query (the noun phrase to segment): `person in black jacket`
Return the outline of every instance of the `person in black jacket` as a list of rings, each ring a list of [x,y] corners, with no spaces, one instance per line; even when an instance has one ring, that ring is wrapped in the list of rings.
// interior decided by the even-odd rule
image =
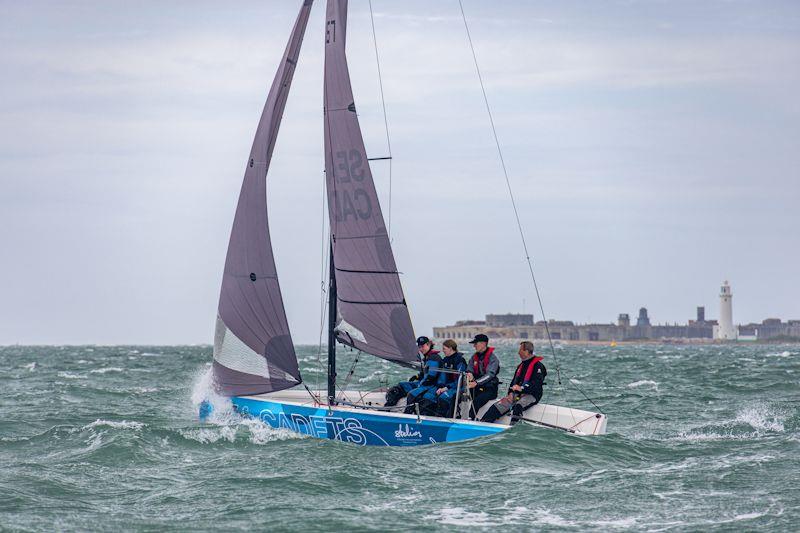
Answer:
[[[524,410],[538,403],[543,395],[543,386],[547,372],[542,362],[542,357],[535,356],[533,342],[525,341],[520,344],[518,354],[522,360],[516,370],[507,395],[490,407],[480,420],[484,422],[493,422],[512,410],[511,425],[515,424],[523,414]]]
[[[479,411],[486,403],[497,398],[498,394],[500,364],[493,347],[488,346],[489,338],[484,334],[477,334],[470,343],[474,345],[475,351],[468,363],[467,374],[467,384],[472,402],[469,415],[472,420],[476,418]]]

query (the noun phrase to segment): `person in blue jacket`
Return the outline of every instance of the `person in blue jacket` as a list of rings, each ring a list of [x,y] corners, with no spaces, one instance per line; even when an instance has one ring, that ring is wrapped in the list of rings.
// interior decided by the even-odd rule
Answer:
[[[454,401],[458,401],[459,393],[458,387],[460,382],[462,390],[466,385],[465,375],[467,368],[467,363],[462,353],[458,351],[458,345],[454,340],[448,339],[443,344],[444,357],[442,359],[442,367],[449,372],[444,373],[439,383],[440,387],[435,391],[437,396],[437,415],[445,417],[453,417],[454,409]]]
[[[418,351],[417,356],[420,365],[420,369],[419,373],[413,376],[407,381],[403,381],[392,387],[387,390],[385,406],[389,407],[394,406],[411,391],[419,387],[421,382],[425,380],[431,368],[438,366],[439,352],[433,349],[434,344],[427,336],[421,336],[417,338]]]
[[[452,403],[457,394],[457,388],[460,375],[466,371],[466,362],[457,349],[457,344],[451,338],[443,343],[444,357],[428,358],[429,372],[416,388],[408,393],[405,413],[415,413],[419,407],[419,414],[433,416],[452,416]]]

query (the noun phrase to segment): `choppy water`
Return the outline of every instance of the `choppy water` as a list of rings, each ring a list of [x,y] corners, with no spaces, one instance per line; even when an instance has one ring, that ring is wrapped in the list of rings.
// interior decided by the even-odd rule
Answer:
[[[800,522],[800,346],[566,346],[557,350],[562,367],[609,413],[609,434],[603,437],[581,437],[523,426],[484,440],[411,449],[358,448],[350,445],[300,437],[230,416],[211,424],[199,424],[192,398],[211,356],[209,347],[4,347],[0,355],[0,529],[60,530],[363,529],[458,529],[473,526],[536,530],[572,529],[695,530],[797,529]],[[379,385],[382,375],[395,382],[402,370],[364,356],[352,384],[365,389]],[[301,368],[307,381],[324,380],[316,365],[316,348],[300,347]],[[551,371],[546,402],[562,403],[554,389],[553,357],[545,358]],[[501,349],[505,376],[510,374],[515,356],[510,346]],[[564,401],[589,409],[573,392]]]

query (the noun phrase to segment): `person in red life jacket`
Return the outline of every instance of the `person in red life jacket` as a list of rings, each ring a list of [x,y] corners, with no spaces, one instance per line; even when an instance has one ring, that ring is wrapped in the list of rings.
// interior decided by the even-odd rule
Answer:
[[[480,420],[484,422],[493,422],[512,410],[511,425],[515,424],[523,414],[525,410],[539,402],[543,394],[543,386],[547,371],[542,362],[542,357],[535,356],[533,342],[525,341],[520,344],[518,354],[522,360],[516,370],[507,395],[490,407]]]
[[[403,381],[388,389],[386,396],[386,401],[385,406],[394,406],[411,391],[417,389],[426,378],[430,372],[432,368],[437,368],[440,359],[439,352],[433,349],[434,344],[427,336],[419,336],[417,340],[418,351],[417,356],[420,367],[419,373],[410,377],[409,381]]]
[[[488,346],[489,338],[484,334],[477,334],[470,343],[474,345],[476,350],[468,363],[467,381],[472,403],[470,410],[470,418],[474,420],[482,407],[488,402],[497,398],[498,394],[500,364],[493,347]]]

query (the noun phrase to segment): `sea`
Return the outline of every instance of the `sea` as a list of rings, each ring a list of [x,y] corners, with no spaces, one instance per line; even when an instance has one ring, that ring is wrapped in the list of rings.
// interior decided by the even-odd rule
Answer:
[[[204,424],[197,419],[198,402],[207,394],[211,346],[9,346],[0,348],[0,528],[5,531],[321,531],[510,529],[520,531],[798,531],[800,527],[800,345],[636,345],[559,345],[539,350],[549,370],[544,402],[594,409],[582,391],[608,415],[608,435],[589,437],[522,425],[495,436],[466,442],[409,448],[366,448],[301,436],[228,413]],[[367,390],[406,378],[409,371],[368,356],[344,352],[339,356],[339,373],[352,387]],[[318,346],[297,346],[305,383],[324,386],[324,359]],[[514,344],[499,345],[504,381],[508,382],[517,358]]]

